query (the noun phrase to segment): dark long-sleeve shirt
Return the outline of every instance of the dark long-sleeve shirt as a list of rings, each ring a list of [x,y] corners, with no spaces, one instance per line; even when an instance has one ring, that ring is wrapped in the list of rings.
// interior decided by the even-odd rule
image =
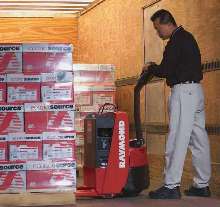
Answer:
[[[172,86],[179,83],[189,81],[194,81],[199,82],[203,77],[201,65],[201,57],[199,48],[197,43],[192,34],[183,29],[180,25],[173,33],[170,38],[166,46],[163,54],[163,58],[160,65],[152,65],[148,68],[154,75],[158,77],[165,78],[168,86]]]

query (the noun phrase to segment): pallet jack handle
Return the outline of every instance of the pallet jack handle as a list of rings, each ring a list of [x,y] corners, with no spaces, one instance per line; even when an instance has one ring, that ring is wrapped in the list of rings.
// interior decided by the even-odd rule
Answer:
[[[144,140],[141,127],[141,123],[140,108],[140,94],[141,90],[153,77],[153,75],[148,71],[143,71],[137,81],[136,85],[134,89],[134,118],[136,134],[136,142],[137,146],[135,147],[138,147],[144,144]]]
[[[98,114],[102,114],[105,109],[107,108],[108,110],[107,106],[109,106],[113,108],[115,113],[117,110],[118,112],[118,107],[114,104],[110,103],[106,103],[102,105],[99,109]]]

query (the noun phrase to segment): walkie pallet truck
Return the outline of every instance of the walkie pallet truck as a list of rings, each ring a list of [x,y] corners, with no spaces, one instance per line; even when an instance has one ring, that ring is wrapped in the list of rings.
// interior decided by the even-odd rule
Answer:
[[[84,123],[85,134],[84,147],[85,152],[84,157],[83,177],[84,185],[77,188],[76,195],[77,198],[84,197],[100,197],[109,198],[119,196],[136,196],[143,190],[149,186],[149,165],[147,159],[146,147],[144,141],[141,129],[140,106],[140,92],[143,87],[153,76],[147,71],[141,74],[134,89],[134,117],[136,133],[136,138],[129,140],[129,124],[127,114],[124,112],[118,111],[114,105],[106,103],[100,109],[98,113],[94,114],[90,114],[85,118]],[[105,112],[108,108],[113,106],[115,112]]]

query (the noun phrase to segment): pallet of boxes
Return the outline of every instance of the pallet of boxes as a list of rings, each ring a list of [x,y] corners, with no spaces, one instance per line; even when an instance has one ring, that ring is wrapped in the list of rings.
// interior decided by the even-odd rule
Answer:
[[[116,90],[114,82],[115,67],[111,64],[73,64],[74,80],[74,101],[76,108],[75,119],[76,141],[76,149],[77,169],[78,175],[82,178],[84,159],[84,120],[86,116],[90,113],[97,113],[103,104],[108,103],[115,104],[115,94]],[[111,106],[110,108],[106,110],[112,110]]]
[[[75,107],[73,103],[72,45],[68,44],[2,44],[0,47],[0,205],[5,206],[25,206],[54,205],[75,204],[76,176],[75,139],[76,135],[74,127],[74,115]]]

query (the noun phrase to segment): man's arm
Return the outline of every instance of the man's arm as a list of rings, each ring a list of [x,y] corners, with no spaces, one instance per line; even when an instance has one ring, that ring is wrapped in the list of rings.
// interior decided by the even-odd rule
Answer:
[[[165,78],[169,75],[167,74],[172,74],[174,70],[175,70],[178,63],[179,57],[179,48],[177,44],[178,43],[172,42],[168,42],[167,47],[166,45],[165,50],[163,54],[163,58],[160,64],[161,65],[152,64],[148,66],[148,70],[154,75],[161,78]]]

